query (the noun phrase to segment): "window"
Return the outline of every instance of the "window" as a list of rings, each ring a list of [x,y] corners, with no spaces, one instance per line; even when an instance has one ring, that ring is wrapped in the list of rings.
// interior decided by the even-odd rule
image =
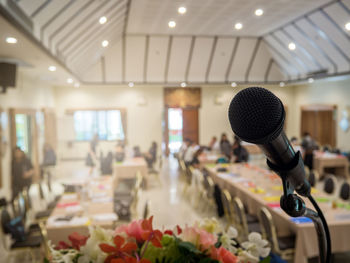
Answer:
[[[31,137],[31,117],[25,114],[16,114],[15,116],[16,132],[16,136],[17,140],[16,145],[20,148],[30,157],[31,153],[31,146],[32,140],[30,139]]]
[[[119,110],[104,110],[98,111],[86,110],[81,111],[74,111],[74,122],[75,134],[76,140],[81,141],[91,140],[95,134],[98,134],[100,140],[106,140],[110,141],[117,140],[124,140],[125,138],[124,130],[121,111]]]

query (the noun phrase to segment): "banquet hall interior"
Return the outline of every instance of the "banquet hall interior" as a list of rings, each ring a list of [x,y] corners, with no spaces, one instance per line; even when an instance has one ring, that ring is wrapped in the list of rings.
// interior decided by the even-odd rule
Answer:
[[[0,262],[222,262],[285,262],[304,263],[325,262],[326,254],[317,238],[327,235],[317,234],[315,220],[303,213],[295,217],[287,213],[281,197],[296,193],[301,196],[300,187],[292,180],[302,178],[310,193],[298,198],[322,220],[320,211],[313,207],[315,201],[322,211],[328,226],[332,248],[329,262],[350,262],[350,0],[42,0],[0,0]],[[152,261],[144,252],[131,261],[116,238],[122,229],[128,229],[146,232],[147,219],[152,217],[154,229],[162,231],[162,246],[165,236],[176,232],[185,242],[189,229],[198,231],[200,237],[216,237],[210,248],[228,245],[227,250],[235,260],[222,259],[197,244],[196,253],[210,257],[213,261],[184,260]],[[290,163],[267,162],[266,154],[283,154],[264,144],[272,135],[274,140],[284,132],[287,139],[283,141],[295,160],[301,160],[298,175],[283,176]],[[109,251],[96,241],[99,233],[111,233],[116,246]],[[79,254],[74,260],[68,257],[68,248]],[[270,132],[263,135],[264,140],[253,136],[264,129]],[[277,115],[280,129],[277,134],[274,121]],[[149,251],[138,243],[140,252]]]

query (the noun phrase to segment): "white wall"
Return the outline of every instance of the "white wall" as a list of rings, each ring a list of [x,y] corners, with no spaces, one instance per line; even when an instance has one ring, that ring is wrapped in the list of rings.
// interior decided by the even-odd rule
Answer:
[[[55,87],[56,110],[58,122],[58,136],[60,139],[60,134],[65,127],[61,124],[68,122],[63,119],[67,119],[65,112],[68,109],[101,108],[125,108],[127,113],[127,138],[129,146],[132,147],[136,145],[140,146],[142,151],[147,151],[152,141],[156,141],[160,148],[162,137],[163,92],[163,88],[160,86],[155,87],[145,86],[136,86],[132,88],[125,86],[83,86],[79,88],[67,87]],[[67,148],[67,140],[62,138],[59,144],[59,158],[85,158],[88,150],[88,142],[74,142],[72,148]],[[113,150],[116,142],[100,142],[100,148],[105,153],[110,150]],[[141,100],[146,101],[145,105],[138,105]]]
[[[33,80],[20,74],[19,75],[17,81],[17,87],[14,89],[8,89],[5,94],[0,94],[0,106],[6,113],[6,118],[4,130],[4,137],[7,143],[5,150],[5,155],[2,160],[2,187],[0,190],[0,196],[4,196],[10,198],[10,194],[11,159],[10,138],[10,134],[8,113],[8,109],[13,107],[15,108],[38,109],[45,107],[54,107],[54,100],[52,88],[51,86],[39,80]]]
[[[296,102],[295,109],[295,123],[294,123],[297,132],[296,135],[300,136],[301,116],[301,111],[300,107],[304,105],[315,104],[320,104],[337,105],[337,125],[336,129],[337,139],[337,146],[342,150],[350,151],[350,131],[346,132],[342,131],[339,126],[339,122],[342,116],[342,111],[350,107],[350,78],[343,79],[339,79],[328,80],[324,80],[316,81],[311,84],[299,85],[295,87],[295,98]]]

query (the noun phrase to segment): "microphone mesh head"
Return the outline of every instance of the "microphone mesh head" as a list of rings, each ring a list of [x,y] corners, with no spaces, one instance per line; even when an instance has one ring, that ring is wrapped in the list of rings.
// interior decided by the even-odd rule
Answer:
[[[266,89],[258,87],[250,87],[239,92],[232,100],[229,107],[228,115],[232,130],[239,137],[246,142],[261,144],[266,143],[276,138],[280,133],[283,130],[284,116],[285,115],[283,105],[279,99],[271,92]]]

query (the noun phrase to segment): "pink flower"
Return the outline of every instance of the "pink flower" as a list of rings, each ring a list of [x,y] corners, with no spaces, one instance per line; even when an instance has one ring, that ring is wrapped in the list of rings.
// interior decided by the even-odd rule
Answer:
[[[115,230],[116,234],[125,233],[130,237],[134,237],[138,243],[144,242],[143,241],[142,234],[145,232],[142,227],[142,224],[143,220],[136,220],[127,225],[123,225],[119,227]]]
[[[230,252],[223,247],[218,248],[220,249],[212,248],[211,254],[211,258],[217,260],[222,263],[236,263],[238,262],[238,258]]]
[[[195,244],[197,248],[203,251],[208,249],[212,246],[214,246],[217,241],[217,237],[216,237],[212,234],[204,230],[197,227],[187,227],[183,229],[183,233],[181,235],[182,240]]]

